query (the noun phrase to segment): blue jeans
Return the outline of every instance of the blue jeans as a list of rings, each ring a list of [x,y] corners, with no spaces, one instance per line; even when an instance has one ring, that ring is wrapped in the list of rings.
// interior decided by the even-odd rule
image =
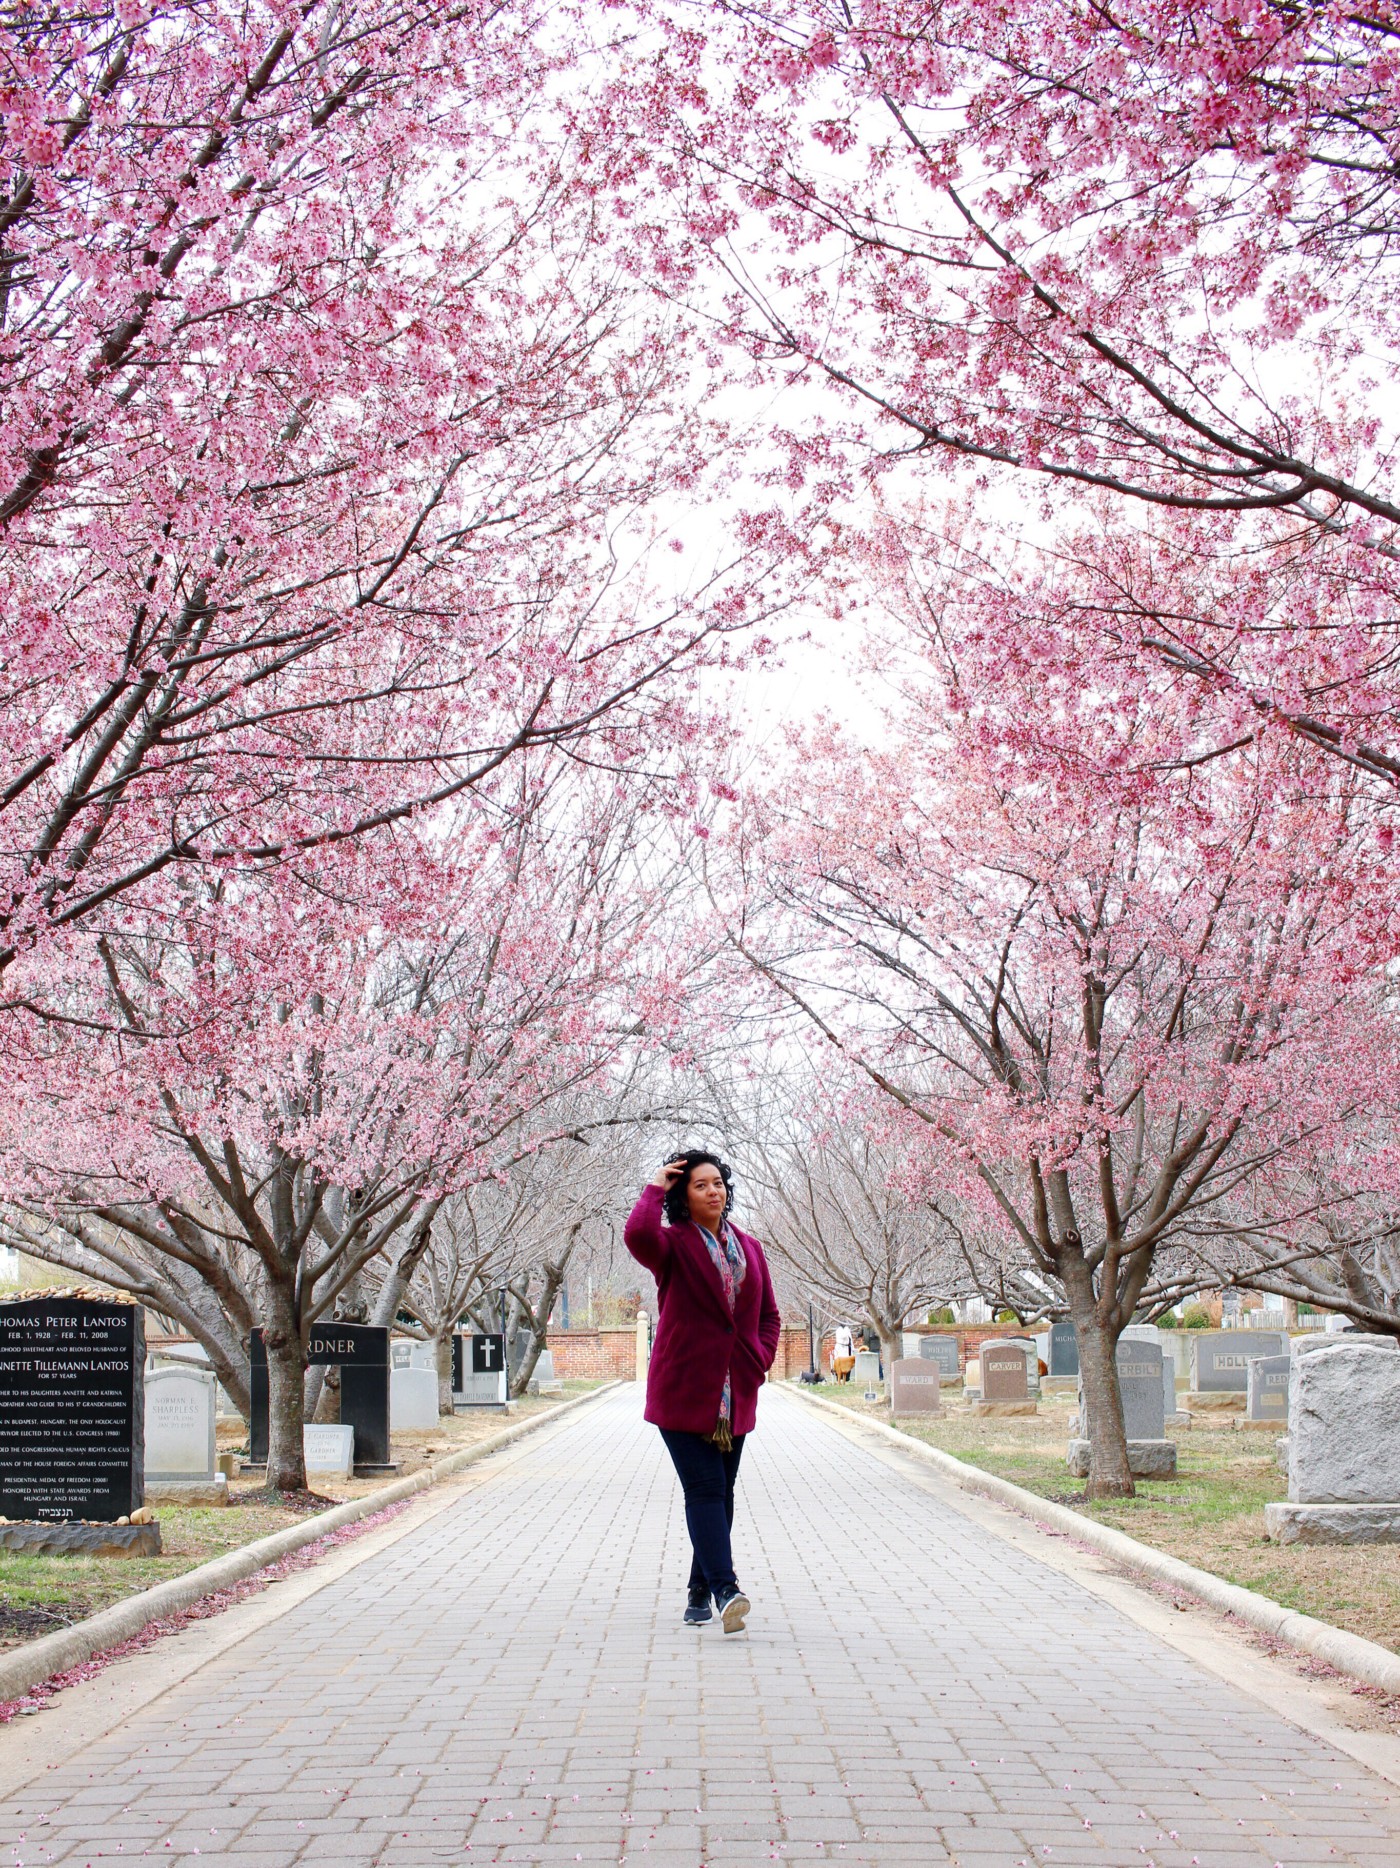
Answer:
[[[726,1454],[700,1434],[659,1429],[682,1485],[687,1526],[694,1553],[688,1587],[710,1589],[712,1593],[736,1587],[731,1547],[735,1486],[745,1435],[734,1435],[732,1450]]]

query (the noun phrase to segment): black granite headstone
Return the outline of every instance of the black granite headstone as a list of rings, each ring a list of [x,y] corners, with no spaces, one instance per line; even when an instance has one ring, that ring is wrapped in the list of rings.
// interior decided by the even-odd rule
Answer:
[[[144,1322],[139,1305],[77,1298],[28,1298],[0,1304],[0,1516],[22,1520],[113,1522],[139,1508],[144,1500]]]
[[[505,1356],[505,1337],[499,1333],[473,1335],[471,1339],[471,1366],[473,1374],[497,1374],[503,1369]]]
[[[1073,1324],[1066,1321],[1052,1323],[1049,1332],[1049,1353],[1047,1359],[1049,1376],[1058,1378],[1079,1376],[1080,1371],[1077,1338]]]
[[[385,1327],[331,1321],[312,1325],[308,1339],[308,1362],[312,1365],[338,1365],[340,1372],[340,1421],[355,1429],[355,1467],[386,1466],[389,1462],[389,1330]],[[253,1329],[250,1342],[251,1464],[266,1464],[269,1443],[269,1382],[266,1352],[261,1329]]]
[[[950,1333],[919,1336],[919,1354],[922,1359],[936,1363],[942,1377],[955,1378],[961,1373],[960,1346],[958,1338]]]

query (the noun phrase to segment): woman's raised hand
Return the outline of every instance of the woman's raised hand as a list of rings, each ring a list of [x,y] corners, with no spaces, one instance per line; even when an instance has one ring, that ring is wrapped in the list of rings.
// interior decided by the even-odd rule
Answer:
[[[686,1164],[683,1158],[668,1163],[660,1168],[649,1184],[668,1192],[683,1172]]]

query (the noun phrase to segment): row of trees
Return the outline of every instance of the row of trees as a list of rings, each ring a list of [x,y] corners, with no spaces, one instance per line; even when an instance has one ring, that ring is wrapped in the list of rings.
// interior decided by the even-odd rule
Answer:
[[[16,1239],[138,1291],[204,1340],[234,1393],[251,1322],[264,1324],[274,1369],[273,1478],[298,1483],[309,1322],[347,1303],[413,1314],[431,1337],[470,1285],[478,1202],[632,1108],[642,1058],[720,1062],[742,999],[784,1088],[727,1075],[773,1234],[856,1224],[883,1241],[890,1188],[978,1289],[1065,1309],[1079,1330],[1097,1491],[1129,1490],[1113,1349],[1127,1320],[1195,1279],[1250,1280],[1394,1327],[1397,707],[1396,291],[1396,9],[1040,0],[1013,18],[976,0],[641,1],[613,9],[202,1],[171,12],[119,5],[7,16],[0,230],[1,1042],[0,1170]],[[765,771],[738,771],[718,679],[796,598],[858,619],[885,705],[878,733],[813,724]],[[879,1302],[923,1301],[901,1220],[881,1258],[902,1268]],[[550,1273],[514,1278],[516,1320],[537,1319]],[[803,1178],[818,1143],[841,1168],[823,1192]],[[746,432],[740,388],[780,417]]]
[[[674,1011],[655,976],[666,955],[655,826],[686,806],[689,683],[782,598],[783,531],[763,513],[696,564],[664,553],[671,529],[723,497],[726,437],[706,413],[688,321],[626,278],[558,112],[561,72],[576,54],[541,9],[383,4],[227,7],[213,0],[172,10],[113,5],[7,16],[0,228],[0,744],[0,960],[5,1074],[0,1147],[8,1236],[30,1252],[132,1291],[200,1340],[230,1393],[246,1405],[248,1331],[263,1326],[272,1388],[270,1484],[302,1484],[301,1421],[318,1399],[304,1363],[308,1328],[328,1314],[408,1315],[435,1340],[498,1278],[537,1321],[594,1206],[580,1217],[534,1188],[529,1163],[544,1148],[558,1170],[628,1111],[640,1033],[664,1042]],[[528,1254],[492,1191],[503,1177],[534,1214]]]
[[[819,410],[778,437],[789,473],[869,500],[860,548],[884,719],[870,735],[837,720],[797,735],[787,767],[756,776],[705,847],[707,882],[734,953],[808,1036],[788,1041],[818,1059],[798,1148],[838,1149],[821,1202],[800,1195],[809,1241],[841,1228],[853,1126],[879,1150],[900,1200],[971,1286],[1025,1309],[1059,1306],[1079,1332],[1096,1492],[1131,1491],[1112,1352],[1128,1319],[1194,1282],[1249,1280],[1395,1329],[1395,1031],[1396,577],[1396,152],[1395,9],[1085,4],[1047,0],[1009,15],[971,0],[671,7],[657,0],[641,52],[608,94],[616,123],[639,122],[624,177],[677,299],[709,308],[745,359],[821,394],[788,403]]]
[[[402,830],[390,846],[346,845],[293,872],[186,883],[176,912],[66,947],[72,970],[50,985],[53,1015],[26,1028],[31,1043],[5,1112],[6,1234],[26,1251],[133,1292],[196,1337],[237,1404],[247,1409],[249,1330],[263,1327],[272,1398],[270,1483],[299,1484],[301,1422],[318,1397],[306,1367],[306,1335],[316,1319],[340,1314],[390,1323],[403,1314],[440,1345],[486,1289],[506,1284],[535,1324],[547,1318],[577,1240],[615,1210],[634,1124],[665,1110],[665,1090],[639,1091],[638,1029],[663,1035],[670,1020],[656,974],[666,955],[664,879],[643,873],[653,849],[635,810],[609,779],[588,790],[523,758],[499,814],[470,813],[447,835],[441,816],[418,848]]]
[[[1393,870],[1377,832],[1377,805],[1356,773],[1267,738],[1203,761],[1157,755],[1191,743],[1195,701],[1175,683],[1082,686],[1061,673],[1061,642],[1042,620],[1015,662],[999,652],[988,670],[982,587],[914,565],[884,592],[896,622],[881,658],[898,689],[873,744],[827,724],[803,736],[791,768],[753,786],[706,842],[705,879],[736,956],[805,1028],[811,1075],[796,1139],[783,1139],[763,1175],[778,1237],[800,1201],[809,1270],[826,1211],[844,1235],[860,1229],[890,1288],[872,1307],[884,1333],[933,1296],[972,1289],[1030,1315],[1052,1306],[1075,1322],[1098,1491],[1130,1487],[1114,1360],[1118,1336],[1131,1319],[1204,1282],[1246,1282],[1339,1307],[1370,1325],[1400,1326],[1389,1290],[1400,1198],[1394,1146],[1398,1054],[1393,985],[1373,938],[1392,912]],[[1060,752],[1040,771],[1026,751],[1026,722],[1050,717]],[[879,1191],[859,1228],[836,1189]],[[810,1191],[809,1144],[820,1143],[821,1197]]]

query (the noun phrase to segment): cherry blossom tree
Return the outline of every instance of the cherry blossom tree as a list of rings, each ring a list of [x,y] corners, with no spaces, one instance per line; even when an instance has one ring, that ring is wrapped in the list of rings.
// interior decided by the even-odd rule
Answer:
[[[983,623],[975,585],[943,604],[931,584],[883,655],[903,689],[880,745],[868,748],[829,726],[800,742],[790,775],[749,806],[707,864],[736,946],[761,976],[882,1093],[886,1116],[875,1135],[903,1152],[906,1190],[948,1212],[980,1214],[983,1249],[1060,1302],[1076,1326],[1093,1460],[1091,1495],[1131,1491],[1113,1351],[1164,1259],[1216,1225],[1265,1175],[1281,1193],[1287,1169],[1341,1139],[1389,1065],[1389,1009],[1373,938],[1391,912],[1389,868],[1363,782],[1296,749],[1257,742],[1199,764],[1174,756],[1190,743],[1195,693],[1163,675],[1152,693],[1106,664],[1095,689],[1059,661],[1074,624],[1042,606],[1017,658]]]
[[[831,392],[793,399],[785,440],[794,476],[847,478],[863,465],[892,509],[939,478],[995,515],[1063,527],[1067,510],[1093,499],[1109,534],[1138,526],[1217,585],[1249,561],[1296,592],[1284,606],[1188,607],[1173,629],[1134,629],[1133,605],[1084,617],[1085,654],[1136,653],[1146,681],[1162,659],[1223,705],[1216,750],[1248,731],[1300,736],[1391,790],[1400,782],[1395,724],[1397,456],[1393,387],[1400,354],[1397,157],[1396,9],[1139,0],[1109,10],[1087,0],[1036,0],[1012,13],[971,0],[782,0],[762,5],[653,0],[635,9],[644,25],[594,117],[596,156],[636,234],[635,255],[660,292],[701,301],[761,371]]]
[[[551,743],[626,764],[684,696],[655,689],[761,613],[766,575],[789,548],[758,512],[728,552],[647,585],[649,549],[714,495],[723,435],[699,410],[701,380],[682,321],[648,309],[622,273],[553,101],[583,40],[558,32],[544,7],[402,1],[142,7],[100,1],[95,8],[12,9],[0,26],[6,177],[0,196],[0,630],[2,634],[0,971],[54,930],[91,921],[125,896],[166,914],[172,876],[272,865],[467,794],[520,750]],[[10,1008],[30,1004],[11,977]]]
[[[429,1229],[412,1234],[399,1256],[387,1255],[366,1268],[375,1289],[372,1320],[397,1326],[435,1345],[442,1413],[451,1414],[451,1337],[466,1318],[483,1334],[502,1328],[502,1297],[511,1395],[524,1395],[548,1340],[549,1322],[573,1264],[619,1236],[634,1197],[650,1125],[669,1118],[668,1090],[646,1047],[634,1048],[582,1095],[571,1093],[534,1112],[515,1138],[504,1137],[493,1170],[451,1194],[436,1209]]]
[[[64,1257],[155,1300],[201,1338],[222,1376],[237,1356],[231,1393],[245,1393],[247,1330],[255,1320],[263,1328],[271,1380],[269,1485],[299,1488],[308,1326],[334,1308],[380,1253],[424,1254],[445,1197],[548,1137],[547,1108],[606,1071],[642,1020],[666,1023],[647,934],[656,899],[635,869],[643,847],[635,811],[610,780],[598,786],[591,810],[573,790],[560,802],[524,781],[511,813],[472,812],[453,832],[334,847],[298,867],[223,886],[189,878],[183,914],[160,930],[71,941],[64,1022],[28,1026],[31,1050],[6,1112],[5,1189],[24,1218],[26,1249]]]
[[[957,1292],[966,1276],[955,1227],[906,1180],[900,1151],[880,1138],[881,1116],[869,1108],[869,1089],[848,1085],[844,1097],[824,1085],[743,1143],[740,1156],[755,1229],[809,1301],[819,1298],[824,1313],[850,1321],[860,1319],[878,1334],[885,1370],[901,1355],[904,1322]]]
[[[726,1148],[732,1154],[747,1220],[774,1261],[774,1276],[805,1312],[814,1299],[824,1315],[877,1333],[885,1369],[902,1353],[904,1323],[967,1287],[954,1228],[906,1180],[901,1152],[880,1139],[880,1099],[860,1073],[833,1067],[830,1057],[806,1057],[806,1046],[789,1038],[775,1047],[765,1069],[738,1058],[711,1090]],[[735,988],[726,980],[722,990],[733,1015]]]
[[[1390,1089],[1397,1073],[1394,1064],[1375,1085],[1372,1099],[1327,1147],[1290,1159],[1282,1176],[1263,1175],[1193,1242],[1189,1264],[1197,1283],[1270,1292],[1350,1319],[1361,1330],[1400,1336],[1400,1190],[1396,1184],[1395,1113]],[[1393,1009],[1386,1022],[1392,1043],[1395,1029]],[[1191,1273],[1183,1266],[1182,1284]]]

